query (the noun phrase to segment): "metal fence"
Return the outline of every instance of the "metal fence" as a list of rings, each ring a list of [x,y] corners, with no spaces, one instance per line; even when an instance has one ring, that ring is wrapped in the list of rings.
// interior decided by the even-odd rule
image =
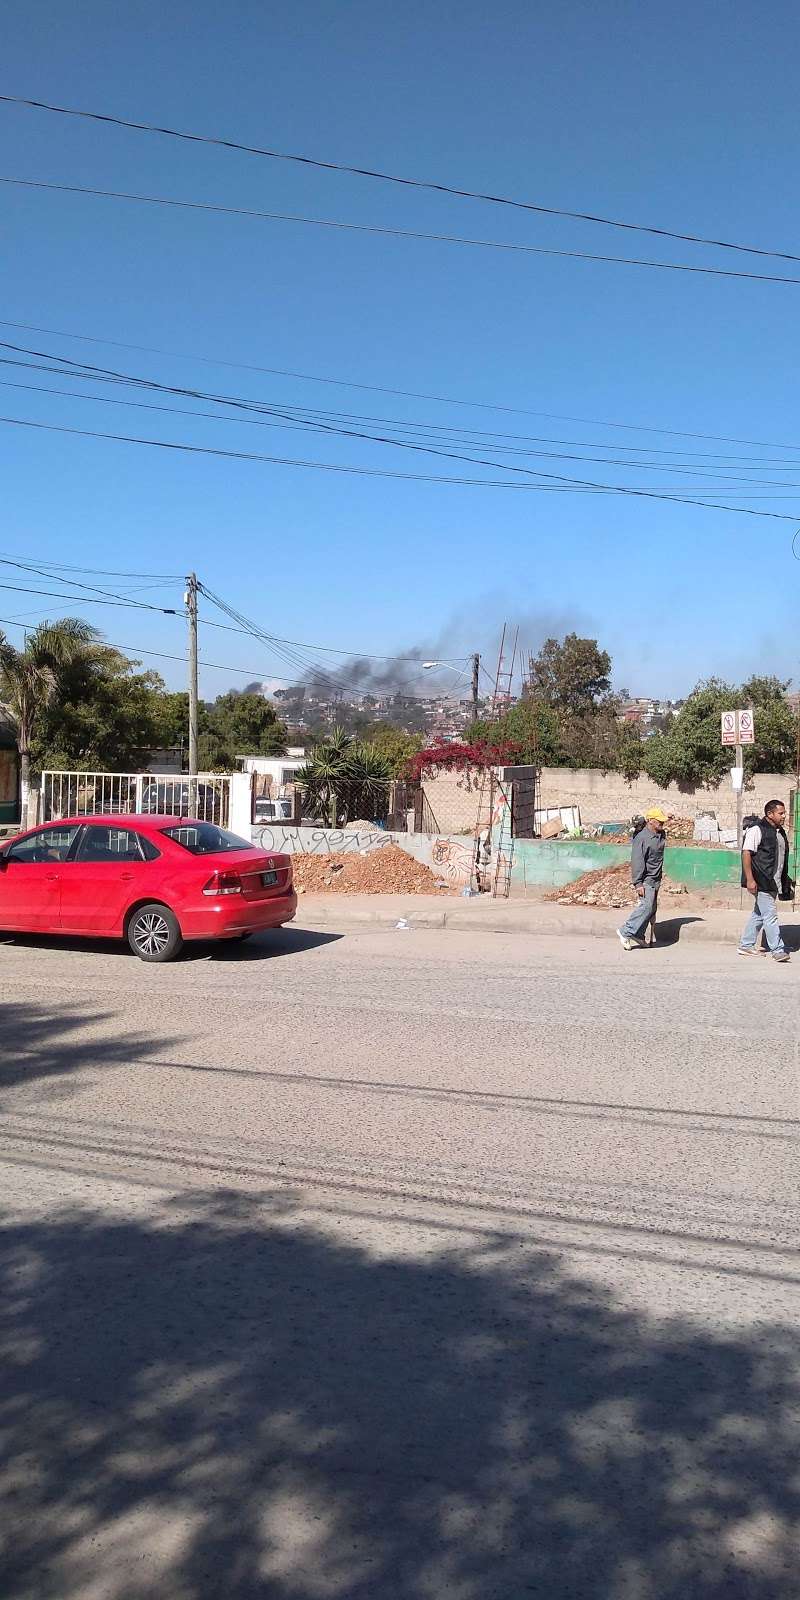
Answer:
[[[97,814],[158,814],[212,821],[224,827],[228,826],[230,811],[230,777],[212,774],[166,776],[146,773],[129,774],[48,770],[42,773],[41,792],[41,821]]]

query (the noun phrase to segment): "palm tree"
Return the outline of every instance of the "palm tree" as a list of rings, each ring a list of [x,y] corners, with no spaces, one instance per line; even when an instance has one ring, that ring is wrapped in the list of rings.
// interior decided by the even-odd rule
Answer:
[[[372,820],[377,817],[385,815],[387,798],[391,779],[391,767],[389,761],[374,745],[367,743],[357,743],[352,749],[350,759],[350,807],[348,815]]]
[[[382,808],[380,804],[388,791],[390,780],[390,765],[372,746],[360,744],[340,727],[336,727],[315,746],[309,760],[295,775],[295,783],[303,794],[303,808],[306,815],[324,817],[332,828],[369,808],[372,813]]]
[[[91,651],[99,639],[97,631],[89,624],[77,618],[67,618],[53,622],[43,621],[27,637],[22,651],[15,648],[0,629],[0,699],[7,707],[15,724],[19,752],[22,828],[27,827],[30,789],[30,752],[38,716],[53,698],[57,688],[60,674],[80,656]]]
[[[332,828],[337,828],[340,805],[344,800],[347,784],[347,770],[348,758],[353,739],[337,726],[331,733],[316,744],[308,761],[295,774],[295,783],[303,795],[303,809],[307,815],[324,817]]]

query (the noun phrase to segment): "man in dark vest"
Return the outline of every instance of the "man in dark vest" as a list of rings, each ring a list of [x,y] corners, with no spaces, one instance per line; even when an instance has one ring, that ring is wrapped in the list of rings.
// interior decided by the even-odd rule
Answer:
[[[772,800],[766,804],[763,818],[745,829],[742,852],[742,884],[754,898],[753,910],[743,931],[738,948],[741,955],[755,955],[760,934],[763,928],[770,954],[778,961],[786,963],[790,959],[783,945],[777,913],[777,899],[789,900],[793,892],[788,870],[788,840],[783,825],[786,813],[782,801]]]

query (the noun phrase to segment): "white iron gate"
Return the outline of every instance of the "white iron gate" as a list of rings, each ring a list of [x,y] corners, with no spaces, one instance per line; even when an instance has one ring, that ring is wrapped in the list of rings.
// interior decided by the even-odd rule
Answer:
[[[230,776],[215,774],[200,774],[196,777],[142,773],[131,774],[48,770],[42,773],[41,796],[41,821],[98,814],[157,814],[212,821],[223,827],[228,827],[230,815]]]

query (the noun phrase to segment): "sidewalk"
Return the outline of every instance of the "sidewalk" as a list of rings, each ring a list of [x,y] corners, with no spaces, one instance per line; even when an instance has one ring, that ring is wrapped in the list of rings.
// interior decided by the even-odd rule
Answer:
[[[627,914],[627,908],[619,909],[560,906],[539,901],[495,900],[488,896],[477,897],[404,895],[350,896],[336,895],[300,895],[296,924],[316,928],[394,927],[404,919],[411,928],[500,933],[554,937],[573,935],[613,938],[615,929]],[[732,946],[737,942],[750,908],[686,907],[666,908],[658,923],[662,943],[710,941]],[[789,905],[780,920],[789,931],[788,948],[797,948],[800,941],[800,918],[796,923]]]

